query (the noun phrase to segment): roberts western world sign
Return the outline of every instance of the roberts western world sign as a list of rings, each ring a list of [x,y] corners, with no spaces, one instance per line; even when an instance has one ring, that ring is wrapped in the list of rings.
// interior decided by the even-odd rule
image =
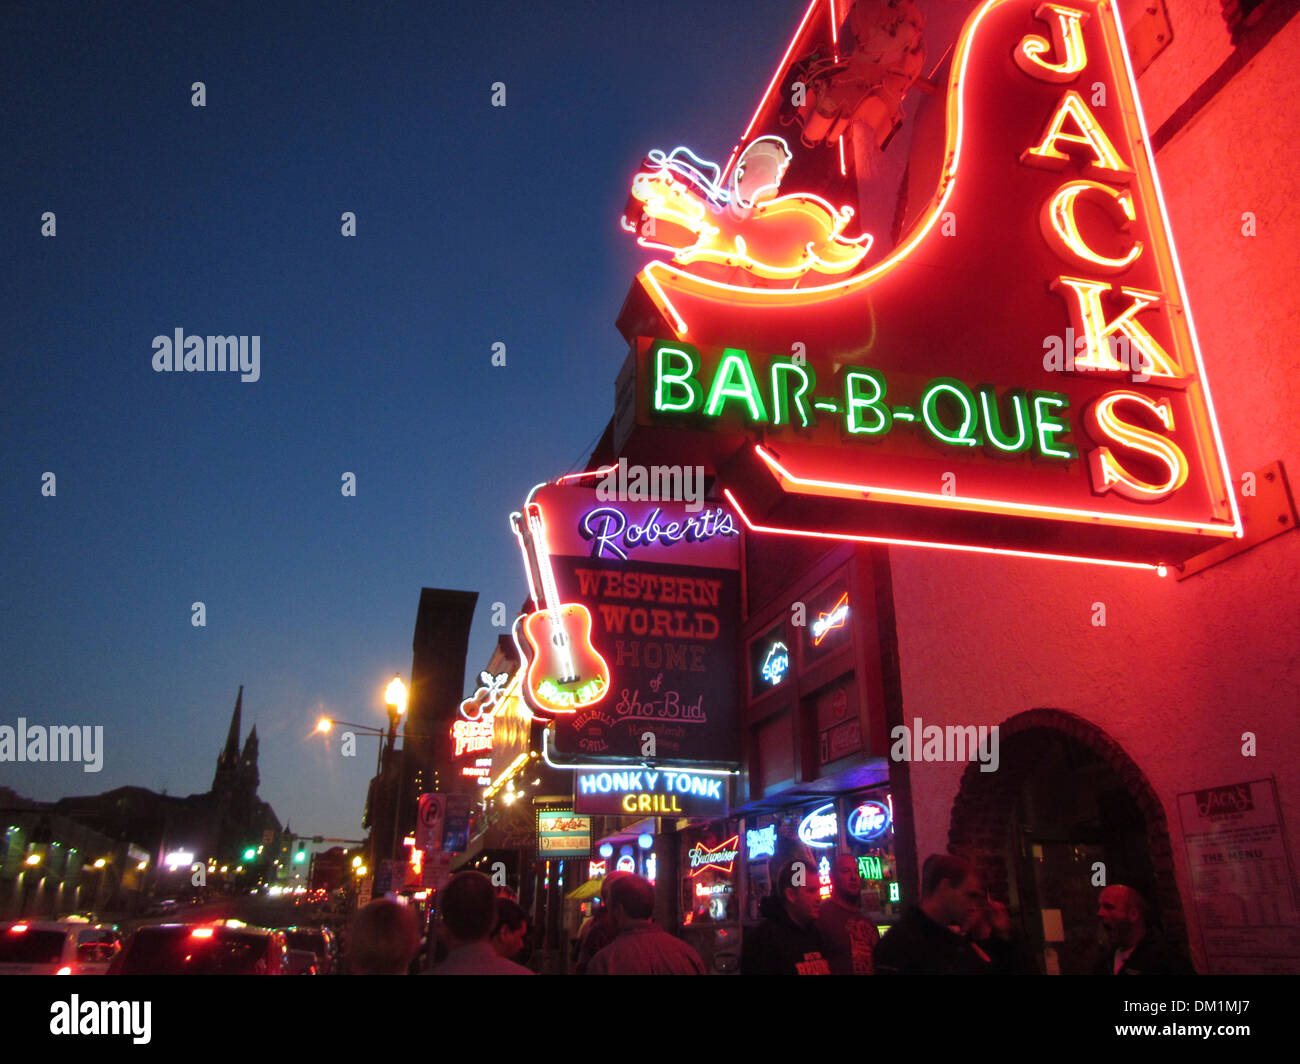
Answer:
[[[516,624],[515,639],[526,662],[521,690],[536,713],[551,718],[551,750],[557,759],[578,765],[596,759],[658,760],[730,765],[738,760],[736,625],[738,606],[739,532],[727,508],[697,500],[695,512],[673,499],[627,500],[580,485],[549,485],[536,488],[516,521],[537,609]]]
[[[918,101],[899,150],[911,152],[898,241],[859,231],[849,199],[870,193],[844,176],[854,153],[832,139],[810,146],[820,102],[841,99],[832,73],[808,78],[809,63],[853,42],[832,40],[825,0],[805,20],[737,152],[720,168],[687,151],[652,151],[635,179],[623,226],[662,256],[642,269],[619,324],[636,351],[636,434],[682,454],[687,433],[699,460],[713,464],[739,519],[759,531],[1015,553],[1150,568],[1179,563],[1241,532],[1239,516],[1121,28],[1110,1],[990,0],[974,9],[937,78],[944,91]],[[819,100],[807,113],[791,113],[791,92],[802,84]]]

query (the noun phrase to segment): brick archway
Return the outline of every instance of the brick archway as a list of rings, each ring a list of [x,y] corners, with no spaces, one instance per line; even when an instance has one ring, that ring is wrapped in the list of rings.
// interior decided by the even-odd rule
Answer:
[[[972,860],[989,892],[1004,903],[1009,902],[1013,855],[1012,823],[1020,796],[1039,765],[1041,752],[1052,744],[1074,744],[1109,769],[1133,800],[1145,821],[1147,847],[1155,881],[1151,899],[1155,917],[1170,938],[1186,945],[1186,922],[1174,870],[1174,857],[1164,808],[1143,772],[1121,746],[1096,725],[1076,715],[1062,710],[1039,708],[1017,714],[999,725],[1000,766],[997,772],[983,773],[976,761],[965,770],[950,818],[949,852]]]

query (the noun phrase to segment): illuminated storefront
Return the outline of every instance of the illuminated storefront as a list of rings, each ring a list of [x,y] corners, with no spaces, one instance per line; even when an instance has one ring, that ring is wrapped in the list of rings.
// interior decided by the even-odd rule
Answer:
[[[716,971],[726,971],[781,859],[810,858],[822,887],[837,854],[857,859],[867,914],[885,926],[916,898],[921,860],[949,849],[977,860],[991,895],[1008,904],[1042,971],[1083,971],[1095,932],[1096,866],[1146,892],[1169,934],[1212,970],[1293,970],[1300,965],[1295,899],[1269,896],[1226,929],[1199,861],[1229,848],[1239,815],[1270,840],[1260,861],[1289,869],[1281,810],[1295,807],[1294,741],[1241,765],[1258,727],[1272,726],[1273,685],[1300,633],[1291,586],[1266,567],[1295,546],[1267,541],[1297,523],[1281,464],[1233,469],[1211,385],[1251,451],[1272,457],[1282,445],[1253,424],[1255,408],[1282,422],[1277,394],[1231,377],[1231,352],[1247,312],[1215,306],[1217,264],[1245,254],[1268,277],[1264,239],[1225,247],[1190,231],[1217,349],[1201,348],[1153,153],[1185,128],[1168,60],[1148,43],[1106,0],[996,0],[971,6],[812,0],[738,144],[715,163],[687,148],[651,149],[634,175],[621,225],[649,253],[617,321],[628,346],[610,429],[590,459],[611,495],[576,507],[560,498],[591,473],[536,491],[516,519],[534,606],[515,633],[526,667],[523,693],[546,730],[537,753],[572,778],[574,807],[608,819],[603,838],[649,817],[661,899]],[[655,469],[698,472],[697,510],[638,495],[638,478]],[[1223,88],[1225,106],[1275,150],[1283,135],[1256,120],[1257,98]],[[1136,96],[1137,75],[1148,68],[1166,133],[1153,135]],[[860,78],[860,41],[889,51],[889,78]],[[1248,639],[1270,665],[1252,679],[1222,649]],[[1271,78],[1300,58],[1293,24],[1271,53]],[[1224,147],[1202,137],[1196,151],[1170,149],[1188,174]],[[1177,180],[1184,216],[1206,215],[1194,182]],[[1274,284],[1273,323],[1294,315],[1295,294]],[[1278,189],[1256,178],[1252,195],[1293,217]],[[611,849],[601,871],[643,860]],[[1294,243],[1285,232],[1268,238],[1275,257]],[[1232,882],[1255,897],[1246,868]],[[1269,372],[1294,375],[1280,354]]]

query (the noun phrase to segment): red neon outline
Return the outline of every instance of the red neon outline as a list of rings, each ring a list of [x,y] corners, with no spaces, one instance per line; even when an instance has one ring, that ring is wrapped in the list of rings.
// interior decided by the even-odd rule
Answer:
[[[1027,503],[1018,503],[974,497],[947,496],[903,489],[852,484],[801,476],[789,471],[762,444],[754,444],[755,453],[774,473],[784,488],[785,482],[827,489],[822,494],[852,498],[872,496],[906,503],[920,500],[925,505],[984,513],[1002,513],[1027,516],[1054,515],[1060,518],[1128,525],[1156,530],[1205,530],[1227,539],[1232,533],[1225,525],[1208,526],[1195,522],[1171,519],[1132,517],[1101,512]]]
[[[730,489],[724,488],[723,492],[748,529],[755,532],[825,539],[970,552],[1118,567],[1155,571],[1160,576],[1166,575],[1167,569],[1165,563],[1145,563],[989,547],[965,544],[958,544],[862,535],[858,534],[815,531],[760,525],[751,520]]]
[[[619,465],[615,464],[577,473],[563,475],[551,483],[558,485],[572,479],[579,479],[586,476],[604,476],[619,469]],[[546,484],[535,486],[530,493],[526,502],[531,502],[533,494]]]

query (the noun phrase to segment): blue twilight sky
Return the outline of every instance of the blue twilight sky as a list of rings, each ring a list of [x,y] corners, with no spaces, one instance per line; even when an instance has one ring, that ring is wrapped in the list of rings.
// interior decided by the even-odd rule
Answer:
[[[104,767],[0,764],[0,784],[41,800],[135,784],[183,795],[208,789],[239,684],[245,684],[244,723],[258,725],[263,796],[297,831],[357,838],[374,746],[347,761],[310,733],[318,713],[382,724],[382,688],[395,671],[409,677],[413,625],[421,586],[479,591],[468,670],[480,668],[494,643],[490,603],[519,604],[526,589],[507,518],[532,484],[579,464],[612,411],[613,379],[626,351],[612,323],[643,254],[617,226],[632,174],[647,149],[685,143],[724,162],[803,12],[803,0],[662,0],[658,3],[510,2],[277,3],[8,3],[0,13],[0,126],[4,126],[0,400],[0,615],[1,723],[104,725]],[[260,336],[260,381],[243,384],[235,374],[154,373],[152,339],[176,331]],[[340,235],[342,212],[357,213],[357,237]],[[507,344],[507,367],[489,365],[495,341]],[[506,84],[506,108],[491,107],[492,83]],[[193,82],[205,82],[206,107],[190,106]],[[191,626],[193,602],[205,603],[207,627]],[[56,213],[56,236],[40,235],[44,211]],[[340,494],[345,471],[357,476],[356,498]],[[41,496],[44,472],[56,474],[56,496]]]

